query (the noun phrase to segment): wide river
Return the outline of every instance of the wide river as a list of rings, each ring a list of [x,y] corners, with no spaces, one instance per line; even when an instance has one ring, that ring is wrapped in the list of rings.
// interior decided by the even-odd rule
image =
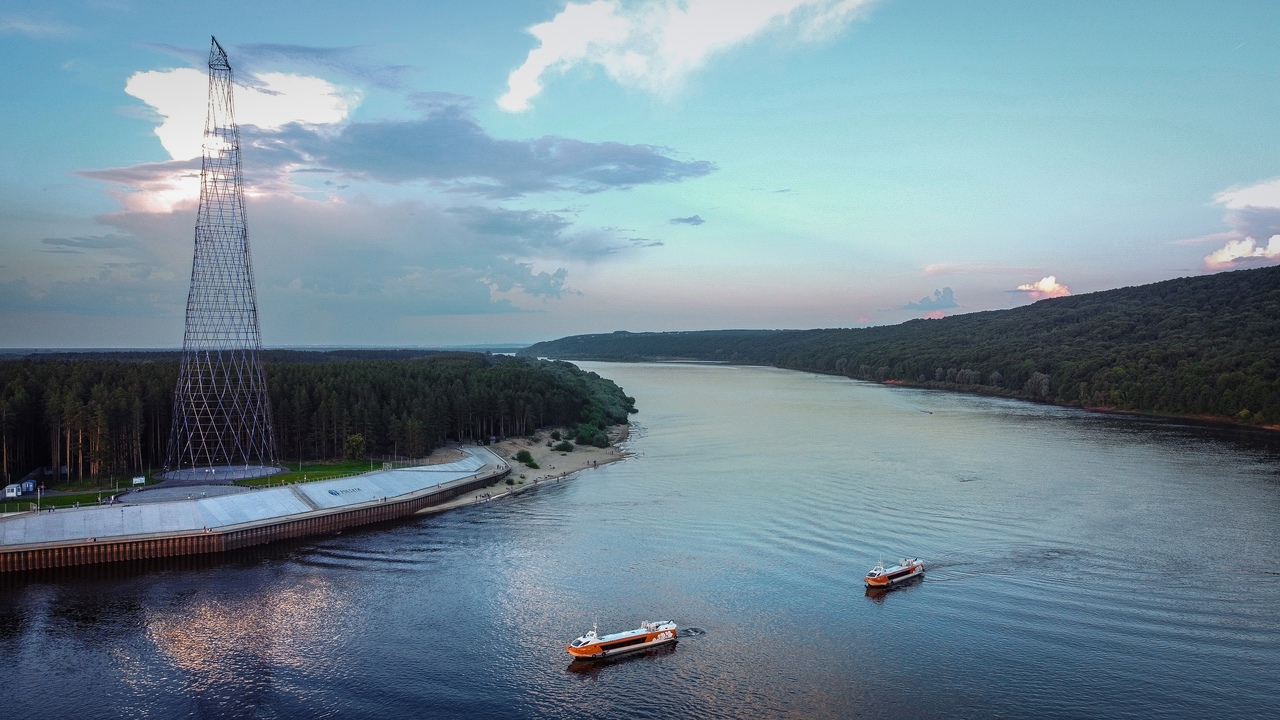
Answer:
[[[586,364],[638,398],[630,459],[507,500],[214,560],[83,570],[0,582],[0,716],[5,718],[348,717],[865,717],[1280,717],[1280,441],[1275,436],[946,393],[912,390],[780,370],[704,365]],[[602,632],[636,627],[644,619],[669,619],[701,631],[666,649],[603,665],[571,666],[562,647],[597,621]],[[928,576],[915,585],[872,598],[861,579],[877,559],[924,558]]]

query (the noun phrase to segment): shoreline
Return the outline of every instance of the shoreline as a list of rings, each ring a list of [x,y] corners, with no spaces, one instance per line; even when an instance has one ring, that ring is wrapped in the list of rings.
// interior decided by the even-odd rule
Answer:
[[[629,438],[631,425],[627,424],[608,426],[605,432],[610,444],[604,448],[576,445],[573,451],[561,452],[547,446],[552,431],[559,430],[564,433],[565,428],[541,428],[531,437],[518,437],[508,438],[487,447],[511,466],[510,474],[488,486],[474,490],[442,504],[423,508],[416,515],[432,515],[463,507],[517,495],[539,486],[571,479],[581,472],[626,459],[630,454],[619,446]],[[514,459],[515,454],[521,450],[528,450],[540,469],[529,468]]]
[[[579,446],[564,452],[552,449],[551,428],[543,428],[530,437],[512,438],[487,446],[442,448],[438,456],[421,466],[395,470],[378,470],[354,476],[269,487],[238,488],[242,492],[145,503],[120,503],[118,507],[93,506],[62,513],[22,513],[4,517],[0,535],[0,574],[192,555],[218,554],[287,539],[339,532],[343,529],[422,514],[433,514],[518,494],[551,481],[560,482],[586,470],[624,459],[631,455],[618,446],[629,437],[630,424],[607,427],[607,447]],[[515,462],[514,455],[526,449],[540,468],[532,468]]]
[[[895,379],[881,381],[858,378],[842,373],[804,368],[794,368],[762,363],[737,363],[726,361],[677,360],[647,358],[632,360],[610,360],[585,357],[577,357],[572,359],[562,358],[569,362],[609,362],[625,364],[654,363],[716,365],[747,367],[762,367],[843,378],[853,381],[880,385],[1008,399],[1058,407],[1078,409],[1101,414],[1113,414],[1181,422],[1224,429],[1251,430],[1269,433],[1280,433],[1280,423],[1258,424],[1241,422],[1228,416],[1167,413],[1071,403],[1062,403],[1005,392],[991,390],[983,391],[980,386],[943,387],[933,382],[922,383]]]
[[[940,387],[935,385],[914,383],[900,380],[875,381],[856,378],[847,378],[851,380],[897,387],[1000,398],[1056,407],[1076,409],[1094,413],[1182,422],[1199,426],[1215,427],[1221,429],[1250,430],[1271,433],[1280,432],[1280,424],[1256,424],[1240,422],[1229,417],[1199,414],[1160,413],[1149,411],[1124,409],[1110,406],[1098,406],[1075,403],[1062,403],[1012,394],[971,389]],[[825,375],[829,374],[838,377],[849,377],[842,375],[812,371],[802,371]]]

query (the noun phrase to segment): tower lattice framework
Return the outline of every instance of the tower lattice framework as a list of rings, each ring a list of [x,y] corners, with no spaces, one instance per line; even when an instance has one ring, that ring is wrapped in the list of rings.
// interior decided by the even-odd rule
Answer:
[[[260,355],[261,344],[242,187],[242,170],[238,129],[234,119],[232,72],[224,49],[213,38],[209,58],[208,112],[205,126],[199,203],[194,242],[194,253],[180,372],[174,395],[173,420],[165,469],[174,477],[206,468],[240,467],[236,472],[222,474],[243,477],[276,473],[278,461],[266,379]]]

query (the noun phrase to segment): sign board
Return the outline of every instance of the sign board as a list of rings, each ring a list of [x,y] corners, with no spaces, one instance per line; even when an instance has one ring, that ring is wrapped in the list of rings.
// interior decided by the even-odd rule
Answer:
[[[145,477],[134,477],[132,483],[134,485],[143,485],[147,482]]]

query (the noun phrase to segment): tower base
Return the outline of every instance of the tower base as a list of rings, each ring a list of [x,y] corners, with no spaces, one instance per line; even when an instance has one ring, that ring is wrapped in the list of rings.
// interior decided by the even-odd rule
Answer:
[[[269,476],[284,472],[285,468],[273,466],[248,465],[222,466],[186,468],[169,471],[160,475],[168,485],[228,485],[240,480]]]

